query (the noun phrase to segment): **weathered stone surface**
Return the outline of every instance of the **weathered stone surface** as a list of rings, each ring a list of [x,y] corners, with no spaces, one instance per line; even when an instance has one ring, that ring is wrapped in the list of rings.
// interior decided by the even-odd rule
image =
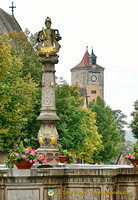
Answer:
[[[40,60],[42,63],[42,101],[41,105],[40,114],[38,118],[37,118],[40,122],[41,124],[40,129],[38,135],[38,139],[40,146],[39,150],[38,148],[38,153],[43,155],[43,156],[49,165],[57,165],[57,164],[59,160],[59,152],[57,146],[56,148],[59,137],[58,134],[56,127],[56,123],[59,119],[59,118],[56,113],[55,100],[55,65],[58,61],[58,56],[56,55],[49,55],[47,58],[46,55],[40,55]]]
[[[53,63],[43,63],[42,70],[42,103],[40,111],[40,114],[38,118],[36,118],[40,121],[58,121],[59,119],[57,115],[56,116],[55,99],[55,67]]]
[[[8,188],[7,191],[7,199],[10,200],[39,200],[40,198],[40,190],[39,188],[35,188],[34,186],[34,188],[30,188],[26,187],[27,188]]]
[[[5,152],[0,152],[0,164],[4,164],[6,162],[7,158],[7,153]]]
[[[49,55],[47,58],[46,54],[46,53],[42,55],[39,55],[39,61],[44,64],[45,63],[50,63],[57,64],[58,62],[58,57],[60,56],[56,55]]]
[[[61,165],[61,164],[56,167],[50,168],[33,168],[29,170],[5,169],[0,170],[1,174],[0,179],[0,200],[31,200],[48,200],[49,198],[47,193],[49,189],[53,190],[55,194],[51,199],[56,200],[93,200],[137,200],[138,194],[138,169],[136,168],[125,166],[122,167],[118,166],[107,166],[77,165]]]

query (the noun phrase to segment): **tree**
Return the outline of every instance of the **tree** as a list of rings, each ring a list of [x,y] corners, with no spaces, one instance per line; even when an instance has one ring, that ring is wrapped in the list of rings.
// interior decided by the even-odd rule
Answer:
[[[114,119],[114,121],[117,125],[118,130],[121,137],[121,143],[124,143],[125,141],[125,133],[126,135],[124,128],[126,124],[127,126],[127,124],[126,120],[127,116],[123,114],[121,110],[112,110]]]
[[[105,162],[109,161],[117,156],[119,152],[120,140],[121,139],[119,133],[117,129],[117,125],[115,124],[111,108],[110,107],[105,105],[105,103],[103,99],[99,97],[97,97],[97,101],[95,103],[91,103],[89,104],[89,108],[91,108],[92,112],[95,112],[96,114],[96,124],[98,128],[98,132],[101,136],[102,134],[102,143],[105,149],[100,152],[101,161],[105,163]]]
[[[57,127],[60,138],[66,138],[60,142],[65,150],[66,148],[75,150],[77,149],[79,145],[81,145],[83,141],[85,136],[84,133],[82,133],[81,127],[84,122],[84,114],[83,110],[78,107],[78,106],[82,100],[83,99],[79,97],[78,87],[76,86],[62,85],[58,85],[56,89],[56,101],[57,115],[59,116],[60,120],[57,124]]]
[[[137,140],[138,138],[138,101],[137,99],[134,103],[134,110],[131,114],[131,116],[133,117],[133,121],[132,119],[130,126],[132,130],[133,135]]]
[[[22,77],[27,76],[29,73],[31,77],[35,82],[35,83],[39,85],[40,88],[41,78],[41,71],[42,67],[40,62],[39,61],[39,57],[36,50],[36,35],[38,34],[30,34],[29,29],[28,31],[26,28],[25,33],[21,31],[22,32],[17,32],[15,31],[10,33],[10,38],[12,38],[12,55],[15,55],[20,57],[23,64],[22,71]]]
[[[70,85],[72,86],[62,84],[61,85],[57,85],[56,92],[56,101],[57,115],[59,116],[60,120],[57,124],[57,129],[59,134],[60,142],[65,150],[66,148],[76,154],[77,154],[77,157],[82,158],[88,163],[93,163],[93,154],[97,155],[97,161],[98,159],[98,155],[99,151],[103,148],[101,138],[97,131],[97,128],[95,124],[96,122],[94,113],[92,113],[90,109],[83,109],[78,106],[83,102],[83,97],[79,97],[79,94],[78,85]]]
[[[24,34],[22,31],[17,33],[16,31],[10,33],[10,37],[12,40],[12,47],[11,52],[12,56],[15,56],[20,57],[21,61],[22,61],[21,76],[22,77],[30,76],[30,77],[36,84],[36,95],[34,96],[35,100],[34,98],[33,110],[31,111],[32,115],[31,116],[26,123],[25,127],[23,128],[22,132],[26,132],[27,135],[28,133],[29,140],[34,137],[37,138],[37,134],[39,130],[40,126],[40,124],[37,118],[39,115],[41,104],[41,72],[42,66],[40,62],[39,63],[39,58],[38,54],[36,50],[36,42],[37,33],[33,35],[32,33],[31,35],[28,29],[26,29]]]
[[[96,123],[95,114],[94,112],[91,112],[91,110],[87,108],[88,109],[84,109],[85,115],[85,124],[83,124],[83,130],[85,133],[86,137],[85,137],[83,145],[81,146],[80,147],[78,151],[78,157],[84,160],[85,160],[86,163],[99,163],[101,159],[99,155],[99,154],[104,148],[102,144],[102,136],[98,134]]]
[[[32,110],[34,110],[34,105],[36,104],[36,100],[35,98],[37,91],[36,85],[29,75],[22,77],[22,69],[23,65],[21,60],[19,56],[13,55],[12,54],[12,47],[10,43],[10,40],[7,34],[2,35],[1,33],[0,36],[0,144],[1,150],[7,150],[12,147],[13,142],[19,139],[23,139],[28,136],[28,133],[24,131],[25,132],[22,131],[25,127],[26,124],[31,117],[32,119]]]

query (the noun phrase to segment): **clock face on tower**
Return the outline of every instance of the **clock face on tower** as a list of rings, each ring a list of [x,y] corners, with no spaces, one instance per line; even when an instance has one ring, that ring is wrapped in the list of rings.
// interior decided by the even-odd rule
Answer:
[[[100,74],[99,73],[89,72],[88,73],[88,84],[91,85],[99,85],[100,83]]]

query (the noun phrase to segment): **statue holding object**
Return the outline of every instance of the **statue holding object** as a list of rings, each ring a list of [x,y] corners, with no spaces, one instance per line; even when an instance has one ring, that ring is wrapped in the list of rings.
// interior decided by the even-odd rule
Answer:
[[[37,49],[39,53],[40,57],[42,55],[46,55],[44,56],[49,57],[49,55],[55,55],[59,50],[61,46],[59,46],[61,45],[57,42],[62,39],[61,38],[58,30],[56,29],[51,29],[51,25],[52,23],[50,18],[48,16],[45,21],[46,29],[42,28],[42,30],[38,32],[37,40],[39,44],[38,43]]]
[[[58,139],[59,141],[59,136],[56,127],[56,122],[60,120],[56,113],[55,98],[55,66],[58,62],[58,55],[56,54],[59,50],[61,45],[57,42],[62,39],[61,38],[57,29],[51,29],[51,20],[48,16],[45,21],[46,29],[42,28],[42,29],[38,34],[37,40],[38,42],[37,48],[39,55],[39,60],[42,64],[42,92],[41,99],[42,97],[41,105],[40,114],[37,119],[38,120],[40,121],[40,129],[38,133],[38,139],[40,146],[37,150],[38,152],[39,153],[43,155],[48,164],[52,166],[57,164],[59,161],[59,151],[57,147]]]

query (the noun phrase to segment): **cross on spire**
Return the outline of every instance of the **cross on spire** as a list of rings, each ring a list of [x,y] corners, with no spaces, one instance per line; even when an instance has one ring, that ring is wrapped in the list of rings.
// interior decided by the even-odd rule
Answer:
[[[86,51],[88,51],[88,45],[86,45]]]
[[[8,7],[12,9],[12,16],[14,16],[14,8],[16,8],[16,6],[13,6],[13,2],[12,1],[12,6]]]

